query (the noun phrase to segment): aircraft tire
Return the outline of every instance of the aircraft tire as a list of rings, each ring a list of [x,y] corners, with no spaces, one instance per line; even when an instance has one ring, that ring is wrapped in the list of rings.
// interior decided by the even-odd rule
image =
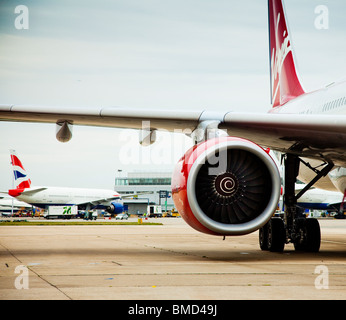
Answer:
[[[268,234],[267,238],[268,246],[268,250],[272,252],[283,252],[286,240],[286,235],[284,223],[282,219],[280,218],[271,218],[267,225],[268,225]]]
[[[262,251],[268,251],[268,224],[265,224],[264,226],[259,229],[259,244]]]
[[[299,236],[294,243],[295,250],[297,251],[314,252],[318,252],[320,248],[321,236],[320,228],[318,220],[313,218],[307,219],[302,219],[298,225],[298,232]]]

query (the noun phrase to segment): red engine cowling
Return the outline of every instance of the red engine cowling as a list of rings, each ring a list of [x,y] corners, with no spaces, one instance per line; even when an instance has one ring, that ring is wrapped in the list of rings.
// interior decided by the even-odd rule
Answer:
[[[252,142],[244,139],[233,137],[224,137],[207,140],[193,147],[180,159],[175,168],[172,179],[172,192],[175,205],[179,213],[188,224],[198,231],[215,235],[242,235],[250,233],[260,228],[271,218],[277,207],[280,195],[281,185],[280,175],[274,161],[264,149]]]

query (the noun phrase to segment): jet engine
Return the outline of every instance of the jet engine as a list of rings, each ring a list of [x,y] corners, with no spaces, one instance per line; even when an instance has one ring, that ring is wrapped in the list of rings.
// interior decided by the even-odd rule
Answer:
[[[109,206],[106,209],[107,212],[111,214],[118,214],[123,212],[124,210],[124,208],[123,203],[119,202],[114,202],[116,201],[112,202],[111,202]]]
[[[175,205],[183,219],[192,227],[201,232],[216,235],[244,235],[257,230],[269,221],[276,209],[279,201],[281,186],[280,174],[274,161],[264,149],[252,142],[244,139],[233,137],[222,137],[211,139],[194,146],[180,159],[175,168],[172,179],[172,192]]]

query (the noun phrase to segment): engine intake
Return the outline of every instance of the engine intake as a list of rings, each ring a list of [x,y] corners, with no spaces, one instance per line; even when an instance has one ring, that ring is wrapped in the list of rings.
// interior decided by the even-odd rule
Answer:
[[[276,210],[279,199],[281,187],[280,176],[274,161],[261,147],[248,140],[230,137],[209,140],[190,149],[178,163],[172,181],[173,199],[178,210],[186,221],[197,230],[208,233],[222,235],[237,235],[250,233],[258,229],[266,223]]]
[[[107,206],[106,211],[107,212],[111,214],[118,214],[123,212],[124,211],[124,207],[122,202],[118,202],[114,201],[115,202],[111,202],[109,206]]]

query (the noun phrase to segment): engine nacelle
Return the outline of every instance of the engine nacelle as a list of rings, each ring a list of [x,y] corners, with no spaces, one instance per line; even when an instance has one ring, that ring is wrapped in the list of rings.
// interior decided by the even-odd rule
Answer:
[[[56,137],[59,142],[67,142],[71,140],[72,136],[72,131],[73,125],[67,121],[60,121],[56,123]]]
[[[119,202],[111,202],[109,206],[106,209],[107,212],[111,214],[118,214],[123,212],[124,210],[124,208],[123,203]]]
[[[193,147],[180,159],[175,168],[172,179],[172,192],[175,205],[179,213],[188,224],[200,232],[216,235],[244,235],[257,230],[269,221],[276,209],[279,201],[281,186],[280,174],[274,161],[264,149],[252,142],[244,139],[233,137],[220,137],[203,142]]]

